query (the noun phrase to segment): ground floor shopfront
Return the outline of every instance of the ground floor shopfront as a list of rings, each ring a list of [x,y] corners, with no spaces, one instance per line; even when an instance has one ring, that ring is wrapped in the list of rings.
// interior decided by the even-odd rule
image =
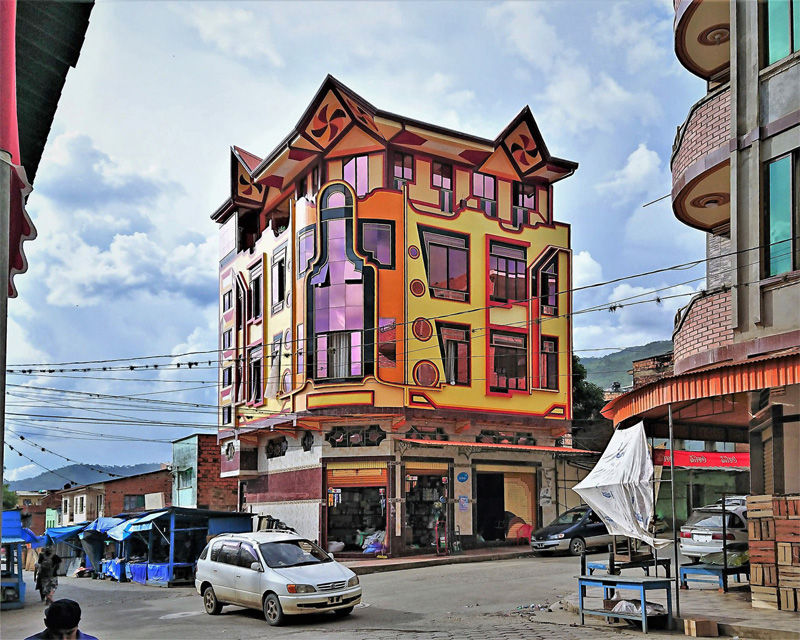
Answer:
[[[392,556],[450,551],[513,542],[556,516],[556,506],[553,500],[556,456],[581,456],[585,452],[559,447],[448,441],[428,441],[398,438],[381,441],[377,446],[346,450],[326,445],[319,447],[319,463],[300,467],[303,453],[289,448],[278,464],[266,465],[266,473],[242,483],[248,511],[276,517],[339,556],[383,555]]]

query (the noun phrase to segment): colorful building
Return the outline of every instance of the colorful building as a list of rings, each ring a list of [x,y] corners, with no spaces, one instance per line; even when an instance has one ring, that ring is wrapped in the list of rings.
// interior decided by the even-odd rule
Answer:
[[[459,530],[465,545],[505,538],[515,523],[536,524],[554,514],[549,483],[554,481],[554,455],[572,452],[555,444],[569,430],[571,415],[571,275],[570,226],[555,220],[553,184],[573,173],[578,164],[551,156],[527,107],[492,141],[379,110],[329,75],[291,133],[264,160],[235,146],[231,151],[231,195],[212,217],[220,226],[220,439],[223,477],[239,478],[244,503],[251,512],[272,515],[330,546],[360,553],[369,534],[383,543],[369,547],[393,554],[431,548],[436,530]]]
[[[667,438],[670,406],[677,440],[725,443],[730,447],[716,450],[738,453],[749,444],[750,490],[752,494],[784,494],[800,492],[800,467],[795,463],[800,446],[800,176],[800,5],[797,1],[727,2],[715,0],[675,0],[674,38],[677,57],[688,70],[707,81],[707,94],[693,106],[677,133],[672,156],[672,206],[678,220],[707,234],[707,290],[693,298],[675,317],[673,373],[612,399],[602,412],[619,425],[643,419],[653,437]],[[708,490],[702,499],[708,502],[719,498]]]

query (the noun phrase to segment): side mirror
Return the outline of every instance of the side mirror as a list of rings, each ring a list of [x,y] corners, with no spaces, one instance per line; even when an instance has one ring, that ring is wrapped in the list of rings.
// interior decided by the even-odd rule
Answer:
[[[329,552],[328,555],[332,561],[333,559],[334,561],[334,554]]]
[[[263,571],[263,570],[259,562],[252,562],[250,566],[251,570],[258,571]]]

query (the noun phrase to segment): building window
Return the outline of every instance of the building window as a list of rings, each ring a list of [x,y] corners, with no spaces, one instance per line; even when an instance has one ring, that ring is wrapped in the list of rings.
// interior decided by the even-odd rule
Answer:
[[[522,247],[507,245],[492,241],[490,245],[490,255],[489,260],[490,300],[501,302],[519,301],[527,298],[526,250]]]
[[[359,220],[359,251],[367,257],[369,261],[383,268],[394,269],[394,224],[390,221]]]
[[[75,513],[83,513],[85,508],[85,496],[75,497]]]
[[[342,447],[360,447],[379,446],[382,441],[386,438],[386,434],[375,424],[365,428],[350,428],[339,426],[335,426],[326,434],[325,438],[331,447],[337,448]]]
[[[558,357],[558,343],[556,338],[548,337],[543,337],[541,343],[540,366],[540,388],[554,390],[558,390],[559,386]]]
[[[379,368],[395,368],[397,363],[396,356],[396,337],[397,331],[396,320],[393,318],[379,318],[378,341],[378,364]]]
[[[286,456],[285,455],[289,447],[286,437],[284,437],[268,441],[265,447],[265,454],[268,460],[269,459]]]
[[[519,227],[530,222],[530,213],[535,210],[535,185],[520,183],[522,182],[514,182],[513,189],[512,222],[514,226]]]
[[[800,154],[795,153],[768,163],[767,167],[766,230],[769,244],[767,251],[766,276],[774,276],[800,268],[800,245],[796,237],[800,229],[800,197],[798,159]]]
[[[432,164],[432,186],[439,191],[439,203],[440,209],[444,212],[453,212],[453,193],[452,166],[434,161]]]
[[[395,189],[400,190],[403,184],[413,180],[414,164],[414,159],[412,155],[403,153],[396,152],[394,155],[393,166],[393,184]]]
[[[297,341],[295,346],[297,358],[297,373],[300,374],[304,373],[305,363],[305,348],[304,325],[301,323],[297,325]]]
[[[486,430],[482,430],[476,438],[476,442],[484,444],[506,444],[525,445],[530,446],[535,445],[535,441],[529,433],[523,433],[503,431]]]
[[[224,425],[231,424],[232,420],[232,405],[222,406],[222,424]]]
[[[222,383],[223,387],[229,387],[232,383],[232,367],[224,367],[222,374]]]
[[[493,176],[476,172],[473,175],[473,195],[479,199],[479,207],[488,215],[492,217],[497,217],[496,188],[496,178]]]
[[[411,427],[408,432],[408,437],[419,440],[442,441],[448,441],[449,437],[442,427],[436,427],[419,424]]]
[[[490,368],[489,374],[491,391],[508,392],[512,390],[518,391],[527,389],[527,344],[525,335],[513,333],[504,333],[494,331],[490,332],[489,362]]]
[[[228,290],[223,294],[222,301],[222,308],[223,312],[230,310],[232,308],[233,300],[233,290]]]
[[[362,375],[362,347],[360,331],[340,331],[316,335],[316,377],[320,379],[340,379]]]
[[[261,348],[251,350],[249,358],[249,377],[248,400],[255,403],[261,402],[262,398],[262,352]]]
[[[96,513],[97,517],[103,517],[104,511],[104,495],[96,495]]]
[[[425,253],[425,261],[428,273],[428,283],[431,294],[434,298],[438,298],[461,301],[469,301],[469,237],[453,233],[443,233],[420,227],[420,231]]]
[[[256,268],[250,270],[250,281],[249,285],[250,289],[250,305],[249,316],[252,320],[262,317],[262,268],[259,264]]]
[[[557,257],[555,257],[547,264],[542,268],[539,278],[539,289],[538,293],[540,305],[541,314],[547,316],[554,316],[558,315],[558,282]]]
[[[286,250],[284,249],[275,253],[272,260],[271,279],[271,290],[272,296],[271,305],[271,312],[275,314],[283,309],[287,294],[286,279]]]
[[[223,332],[222,341],[222,345],[223,349],[228,349],[232,348],[233,341],[232,340],[232,331],[233,330],[229,329]]]
[[[451,385],[470,385],[470,331],[468,326],[443,323],[437,322],[437,333],[439,337],[439,341],[444,373],[446,382]]]
[[[139,509],[143,509],[145,506],[145,495],[125,495],[123,502],[123,509],[126,511],[130,511]]]
[[[245,305],[245,295],[242,287],[237,282],[237,291],[236,314],[236,329],[240,331],[244,328]]]
[[[767,0],[766,5],[767,33],[767,40],[768,44],[767,59],[769,65],[788,56],[793,52],[800,50],[800,0]]]
[[[315,251],[315,229],[311,227],[300,232],[298,239],[298,258],[297,262],[298,278],[307,272],[313,259]]]
[[[369,159],[367,155],[360,155],[352,158],[344,165],[343,172],[344,181],[351,185],[358,197],[363,197],[368,193],[369,189],[368,161]]]
[[[177,487],[180,491],[180,489],[185,489],[193,487],[193,468],[186,468],[188,469],[179,470],[177,477]]]

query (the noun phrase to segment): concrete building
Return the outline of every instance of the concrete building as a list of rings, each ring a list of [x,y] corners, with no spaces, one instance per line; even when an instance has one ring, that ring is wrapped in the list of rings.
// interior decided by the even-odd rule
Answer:
[[[221,511],[236,511],[238,507],[238,480],[233,477],[220,477],[221,468],[220,451],[216,434],[195,434],[173,442],[173,475],[172,506]]]
[[[331,77],[327,78],[292,132],[264,159],[234,146],[231,151],[231,194],[211,217],[220,225],[220,440],[223,477],[240,479],[245,508],[282,519],[313,539],[344,544],[346,552],[363,552],[365,531],[382,539],[377,547],[393,555],[432,548],[435,529],[460,530],[465,545],[503,540],[512,522],[537,524],[555,513],[553,478],[554,456],[571,452],[553,445],[569,431],[571,415],[571,270],[570,229],[554,216],[554,183],[572,174],[578,165],[550,155],[529,109],[525,107],[494,140],[445,129],[378,109]]]
[[[707,290],[690,301],[677,315],[674,332],[674,374],[646,384],[612,400],[602,412],[617,424],[644,420],[651,434],[666,438],[668,405],[672,406],[676,437],[686,441],[750,444],[751,494],[783,494],[800,492],[800,467],[795,463],[800,446],[800,178],[800,12],[797,1],[744,2],[709,0],[675,0],[674,38],[677,57],[688,70],[707,81],[707,93],[690,110],[686,120],[678,129],[671,160],[673,211],[680,221],[707,234]]]

